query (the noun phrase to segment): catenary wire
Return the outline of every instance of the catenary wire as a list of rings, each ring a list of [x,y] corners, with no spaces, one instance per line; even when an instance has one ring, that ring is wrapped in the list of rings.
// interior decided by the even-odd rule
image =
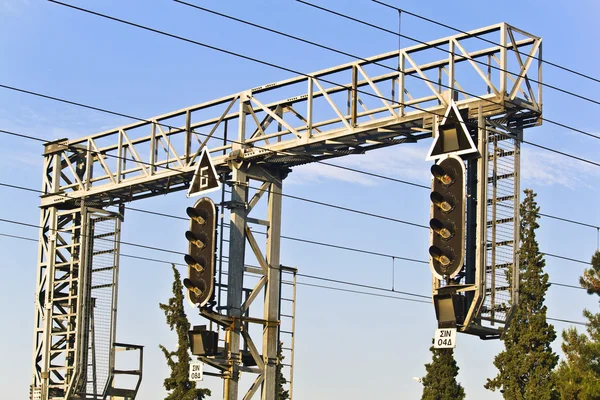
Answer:
[[[422,303],[427,304],[431,304],[431,300],[428,301],[381,294],[356,290],[347,289],[329,286],[312,284],[305,282],[297,282],[298,285],[326,289],[330,290],[355,294],[367,295],[375,297]],[[172,265],[187,266],[183,264],[169,261],[125,254],[119,254],[123,257]],[[576,325],[587,326],[586,323],[570,320],[548,317],[545,319]],[[4,236],[17,239],[38,242],[35,239],[11,235],[0,233],[0,236]],[[371,286],[373,290],[395,293],[404,293],[398,291],[381,287]],[[352,282],[335,280],[340,284],[350,286],[357,286],[362,287],[363,285]],[[321,277],[297,274],[299,276],[304,276],[316,280],[331,281],[331,279]],[[430,299],[430,297],[423,295],[414,295],[416,296]]]
[[[378,0],[372,0],[372,1],[391,8],[395,9],[399,11],[431,23],[441,26],[459,33],[470,34],[467,32],[449,25],[400,8],[385,3]],[[535,60],[540,62],[545,63],[554,67],[595,82],[600,83],[600,79],[591,76],[575,70],[571,68],[563,66],[553,62],[533,56],[529,56],[528,54],[519,52],[522,56],[523,55],[531,57]],[[499,45],[498,44],[486,38],[478,37],[479,39],[490,43],[495,45]]]
[[[349,250],[366,254],[375,255],[415,262],[428,264],[428,262],[423,260],[419,260],[373,252],[365,250],[353,249],[342,246],[316,242],[303,239],[282,236],[282,238],[304,242],[338,249]],[[185,253],[166,249],[129,242],[119,241],[120,244],[147,249],[181,255],[185,255]],[[38,225],[0,218],[0,222],[4,222],[24,226],[35,228],[43,228]],[[171,215],[138,209],[132,209],[136,211],[144,212],[164,217],[168,217],[180,219],[184,218]],[[548,256],[559,258],[579,263],[590,264],[583,261],[561,256],[546,253],[542,253]],[[551,285],[555,284],[558,286],[581,289],[575,286],[561,283],[550,282]],[[327,278],[313,277],[317,279],[329,280],[330,282],[341,283],[344,282]],[[56,229],[56,231],[69,233],[69,229]],[[13,185],[8,185],[0,183],[0,186],[6,186],[14,188],[20,187]],[[367,285],[363,285],[357,284],[357,286],[374,289]],[[299,274],[299,276],[303,276],[310,278],[314,276]],[[263,234],[265,233],[256,231],[255,233]],[[105,240],[110,241],[110,239],[104,239],[100,238],[100,240]],[[394,291],[398,293],[405,294],[404,292]],[[32,188],[27,190],[36,192]],[[2,236],[12,236],[4,234]],[[223,258],[229,258],[225,256]]]
[[[365,174],[384,179],[387,179],[414,186],[430,190],[430,187],[417,183],[408,181],[398,180],[393,178],[345,167],[326,163],[323,164],[334,166],[353,171],[354,172]],[[538,214],[541,216],[563,221],[578,225],[589,227],[596,229],[600,229],[600,226],[589,224],[574,220],[542,213]],[[11,135],[41,142],[46,143],[49,142],[41,138],[0,129],[0,133],[3,133]],[[41,194],[48,194],[39,190],[6,184],[0,184],[3,186],[13,187],[34,192],[37,192]],[[139,161],[122,157],[111,155],[111,156],[128,161],[136,161],[145,164],[150,164]],[[174,170],[174,169],[168,167],[164,167],[165,169]],[[93,150],[86,150],[89,151],[93,153]],[[66,194],[64,197],[68,197]]]
[[[368,289],[386,291],[390,291],[389,289],[352,282],[304,274],[298,274],[296,275],[311,279],[319,280]],[[138,247],[175,254],[185,255],[187,253],[183,253],[151,246],[146,246],[119,240],[119,244],[124,244],[129,246]],[[167,261],[163,261],[145,257],[129,255],[125,254],[124,256],[130,258],[134,258],[147,261],[163,262],[183,266],[188,266],[183,264]],[[408,292],[395,290],[394,293],[426,299],[431,299],[431,296],[429,296]],[[0,222],[4,222],[11,223],[23,226],[38,228],[36,225],[3,219],[0,218]],[[2,233],[1,236],[5,236],[13,238],[31,241],[35,241],[36,239],[19,236],[6,234]],[[101,238],[94,238],[97,239],[104,240]],[[107,240],[112,242],[111,238]],[[60,229],[56,229],[57,231],[61,231]],[[222,258],[229,258],[225,256]]]
[[[332,10],[328,8],[305,1],[297,0],[298,2],[315,8],[347,19],[381,31],[407,39],[420,44],[428,45],[427,42],[396,32],[368,22],[362,19],[356,18],[343,13]],[[534,83],[568,95],[600,106],[600,101],[579,94],[562,88],[527,77],[529,81]],[[498,66],[486,63],[475,58],[470,60],[485,67],[493,69],[521,78],[525,78],[526,76],[516,72],[510,71]],[[474,36],[467,32],[461,31],[461,33],[468,35],[497,46],[503,46],[500,44],[480,36]],[[462,56],[462,54],[456,53],[438,46],[434,45],[429,47],[457,56]],[[540,57],[532,56],[512,48],[510,49],[520,55],[523,55],[534,60],[541,61]],[[378,3],[388,6],[399,12],[403,11],[402,9],[390,6],[384,3],[372,0]],[[182,2],[178,0],[173,1]]]
[[[280,31],[259,25],[252,22],[221,13],[180,0],[174,0],[175,2],[229,19],[261,29],[308,44],[360,60],[367,61],[366,59],[341,50],[299,37]],[[600,163],[596,163],[589,160],[560,151],[556,150],[555,152],[564,156],[573,158],[583,162],[590,163],[593,165],[600,166]],[[555,150],[538,144],[528,142],[523,140],[523,142],[538,148],[548,151],[553,151]],[[539,117],[543,120],[564,128],[569,129],[570,127],[562,123]],[[599,139],[599,136],[574,128],[577,132]],[[386,65],[376,62],[372,64],[396,71],[396,69]],[[481,100],[489,101],[495,104],[493,101],[459,90],[463,93],[468,94]],[[435,48],[453,54],[455,54],[439,47],[433,46]],[[421,77],[415,77],[428,82],[436,83]],[[422,44],[428,43],[421,41],[407,37]],[[600,105],[600,102],[590,99],[588,100]],[[450,88],[449,86],[441,84],[442,87]],[[534,82],[541,83],[535,80],[529,79]],[[509,73],[511,72],[500,69],[502,71]],[[472,60],[476,62],[481,62],[477,60]],[[562,89],[555,88],[557,91]],[[578,97],[580,95],[572,94]]]
[[[257,24],[253,22],[222,13],[194,4],[179,0],[173,0],[174,2],[225,18],[260,29],[324,49],[333,52],[361,60],[367,61],[363,58],[344,51],[312,41],[280,31]],[[531,82],[541,85],[571,96],[576,97],[600,106],[600,101],[554,86],[550,84],[544,83],[532,78],[526,78]],[[476,59],[470,60],[479,64],[523,79],[525,76],[518,73],[512,72],[500,67],[486,63]],[[420,44],[428,44],[427,42],[382,28],[385,32],[392,33],[400,38],[405,38]],[[455,56],[461,56],[461,54],[456,53],[438,46],[431,47]],[[397,70],[397,69],[375,62],[373,64],[381,66],[388,69]],[[496,42],[495,45],[500,46]],[[397,9],[400,13],[400,9]]]
[[[142,121],[151,123],[152,121],[120,113],[105,109],[67,100],[30,91],[10,86],[0,84],[0,87],[44,98],[82,107],[107,113],[126,117]],[[352,168],[324,162],[319,160],[312,160],[312,161],[333,167],[383,179],[418,187],[428,188],[426,186],[389,177]],[[522,140],[524,142],[537,147],[585,162],[600,166],[600,164],[565,153],[529,142]],[[0,129],[0,133],[31,139],[47,143],[48,141],[33,136]],[[106,155],[120,159],[133,161],[142,164],[151,165],[151,164],[140,160],[126,159],[128,158],[107,154]],[[156,166],[165,169],[178,171],[166,166]],[[208,136],[208,135],[192,130],[193,132],[202,136]],[[166,124],[160,124],[162,126],[174,128]],[[238,143],[234,140],[227,140],[233,143]],[[89,152],[94,153],[92,150],[84,149]],[[223,139],[218,137],[212,136],[216,139]]]
[[[288,195],[290,197],[319,205],[323,205],[350,212],[353,212],[369,216],[391,221],[429,229],[427,226],[384,216],[338,206],[305,198]],[[152,211],[129,207],[127,209],[159,216],[185,220],[188,220],[183,217]],[[361,250],[361,252],[409,261],[423,263],[428,263],[427,261],[412,259],[404,257],[391,255],[386,255],[379,253]],[[43,191],[16,185],[0,182],[0,186],[8,187],[13,189],[29,191],[43,194]],[[588,262],[564,256],[547,253],[542,251],[543,254],[550,257],[557,258],[588,265],[591,262]],[[319,244],[319,242],[312,241],[305,239],[286,237],[286,239],[301,241],[313,244]],[[342,249],[345,247],[343,246],[327,244],[326,246],[335,247]],[[61,197],[69,198],[69,196],[64,194],[57,194]],[[249,186],[249,188],[260,190],[259,188]],[[280,195],[285,196],[282,192]]]
[[[96,107],[89,106],[84,104],[57,98],[52,96],[42,95],[40,94],[42,97],[59,101],[63,101],[67,103],[89,108],[96,110],[112,113],[112,111],[110,111]],[[402,183],[412,184],[415,186],[420,186],[426,188],[426,186],[416,184],[387,177],[378,174],[368,173],[368,175],[396,181]],[[20,134],[3,130],[0,130],[0,132],[13,135],[46,142],[44,139],[37,138],[27,135]],[[366,172],[350,168],[338,166],[334,164],[323,163],[330,166],[341,168],[359,173],[364,173]],[[6,86],[7,85],[0,85],[0,87],[3,87],[25,92],[25,93],[38,95],[37,93],[33,92]],[[121,116],[125,116],[136,119],[146,121],[146,120],[120,113],[114,113]],[[554,151],[554,150],[532,143],[528,143],[543,148],[550,151]],[[579,159],[579,158],[562,152],[557,152],[561,154]],[[580,159],[581,161],[591,162],[588,160]],[[147,164],[149,164],[136,160],[131,160]],[[124,158],[118,156],[116,158]],[[160,166],[169,169],[168,167]]]
[[[560,321],[567,322],[569,321],[563,320]],[[123,244],[127,244],[132,245],[130,243],[125,243]],[[139,247],[143,247],[145,246],[141,246]]]
[[[589,224],[574,220],[542,213],[539,213],[540,216],[554,219],[596,229],[600,229],[600,226]],[[46,140],[32,136],[4,130],[0,129],[0,133],[3,133],[41,142],[48,143]],[[43,194],[48,194],[43,191],[4,183],[0,183],[1,186],[13,187],[19,189],[26,190]],[[372,174],[364,171],[338,166],[358,173],[364,173],[380,178],[390,178],[377,174]],[[425,189],[430,190],[430,187],[413,182],[405,181],[400,181],[400,183],[408,184],[416,187],[420,187]],[[112,155],[111,156],[130,161],[140,161]],[[165,166],[164,168],[171,170],[175,170]],[[417,224],[413,224],[421,227],[424,225]],[[307,199],[302,199],[305,201],[312,201]],[[146,210],[138,210],[142,211],[151,212]],[[68,198],[67,194],[63,196]],[[393,177],[389,179],[395,180]],[[127,208],[133,209],[131,206]],[[87,151],[94,152],[89,150]]]
[[[296,1],[327,12],[377,29],[383,30],[394,35],[398,35],[398,33],[379,27],[375,25],[333,10],[320,6],[301,0],[296,0]],[[592,137],[596,139],[600,139],[600,136],[567,125],[560,122],[551,120],[540,116],[540,119],[549,123]],[[413,77],[432,83],[472,96],[491,103],[496,104],[493,100],[485,99],[481,98],[481,97],[456,88],[452,88],[446,85],[420,77]],[[598,101],[573,93],[574,96],[580,98],[590,101],[597,104],[600,104]],[[552,86],[551,87],[566,93],[572,93]],[[407,38],[418,42],[427,43],[408,37]],[[514,75],[518,75],[506,70],[505,72]],[[447,52],[444,48],[439,50]],[[438,48],[435,45],[431,47]],[[493,68],[499,68],[494,66],[493,66]],[[529,80],[533,82],[533,79]],[[55,0],[48,0],[51,1]]]
[[[176,35],[143,25],[118,18],[69,4],[54,0],[47,0],[53,3],[77,10],[86,13],[155,33],[167,36],[216,51],[231,55],[264,65],[279,69],[299,75],[309,77],[311,76],[293,69],[245,55],[187,38],[182,36]],[[380,96],[361,90],[357,90],[357,92],[373,97],[389,101],[419,110],[437,116],[444,116],[429,110],[423,110],[418,107],[410,105],[405,105],[397,101]],[[577,157],[529,142],[523,139],[517,139],[523,143],[530,144],[548,151],[553,151],[564,156],[571,157],[596,166],[600,166],[600,163],[595,162]],[[600,139],[600,136],[596,136],[588,132],[560,123],[545,119],[547,122],[555,124],[570,130]],[[458,89],[452,89],[493,104],[498,104],[491,100],[483,98]],[[342,87],[343,85],[321,78],[314,78],[323,82]],[[503,132],[497,132],[500,134],[508,137],[512,136]],[[421,80],[428,81],[427,79],[420,77],[413,77]],[[432,82],[437,85],[439,82]],[[466,125],[472,125],[467,122]]]
[[[298,199],[307,201],[307,199],[300,198],[296,198]],[[573,260],[574,259],[564,258],[565,259]],[[414,224],[412,225],[419,226],[418,224]],[[426,227],[421,225],[421,227],[425,227],[426,229]],[[126,114],[122,114],[120,115],[124,115]],[[553,256],[555,255],[550,255]],[[97,109],[96,107],[95,109]],[[344,209],[343,207],[342,209]],[[404,222],[406,222],[405,220]]]

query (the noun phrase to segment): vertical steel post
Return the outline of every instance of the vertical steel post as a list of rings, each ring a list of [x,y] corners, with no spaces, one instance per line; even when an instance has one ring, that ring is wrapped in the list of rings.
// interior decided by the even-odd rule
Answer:
[[[514,243],[513,248],[514,252],[513,257],[512,280],[512,300],[511,306],[514,307],[518,304],[519,300],[520,270],[519,256],[520,254],[520,144],[523,139],[523,132],[521,129],[514,141],[514,172],[515,176],[514,181],[514,198],[513,202],[514,212],[514,228],[513,237]]]
[[[230,225],[229,263],[227,295],[227,306],[228,316],[233,317],[235,321],[232,327],[230,327],[227,336],[228,348],[227,360],[230,367],[224,383],[224,400],[238,400],[239,365],[241,361],[240,347],[241,329],[241,314],[246,236],[245,231],[247,211],[245,206],[248,192],[247,179],[245,171],[235,168],[232,175],[233,181],[231,200]]]
[[[280,255],[282,192],[282,180],[278,175],[270,185],[270,189],[268,201],[268,217],[269,225],[267,229],[266,253],[268,269],[267,274],[267,285],[265,289],[264,318],[266,322],[263,333],[263,359],[265,364],[262,400],[276,400],[276,385],[278,357],[277,356],[279,344],[279,316],[280,294]]]
[[[477,291],[476,296],[479,302],[476,309],[483,303],[485,295],[486,273],[487,264],[486,260],[487,230],[487,201],[488,173],[488,132],[486,126],[485,118],[483,115],[483,108],[480,103],[477,115],[477,146],[480,157],[477,166],[477,211],[476,215],[477,221],[476,246],[475,254]]]
[[[490,282],[491,290],[490,294],[491,298],[490,302],[491,306],[490,313],[491,320],[490,321],[491,325],[494,325],[495,311],[496,279],[496,253],[497,245],[496,247],[497,227],[496,223],[497,219],[497,203],[498,179],[497,168],[498,164],[497,160],[499,152],[498,143],[499,138],[497,132],[493,138],[493,166],[492,187],[491,202],[492,200],[491,241],[492,245],[491,252],[491,259],[490,272],[491,280]]]
[[[476,250],[477,244],[476,235],[478,223],[476,218],[477,212],[478,196],[477,169],[480,159],[474,158],[467,161],[467,189],[466,210],[467,214],[466,245],[466,257],[465,280],[465,284],[474,284],[476,277]],[[465,292],[467,309],[469,309],[474,297],[474,292]],[[477,137],[481,133],[477,130]]]
[[[507,37],[507,24],[503,23],[500,30],[500,67],[499,71],[500,79],[500,93],[503,97],[503,100],[506,95],[507,85]]]
[[[356,65],[352,65],[352,77],[351,100],[350,108],[351,120],[351,126],[356,128],[357,122],[357,115],[358,111],[357,109],[358,95],[357,91],[358,75],[358,70]]]
[[[406,54],[402,51],[400,51],[399,56],[399,65],[398,88],[398,101],[400,106],[398,116],[400,117],[404,117],[405,111],[405,100],[404,102],[405,94],[405,73],[404,75],[405,67],[405,56]]]
[[[41,208],[40,215],[40,226],[45,227],[40,232],[38,247],[37,283],[35,305],[35,323],[33,343],[33,360],[32,391],[41,392],[41,400],[48,400],[49,369],[50,365],[52,289],[53,285],[54,257],[56,242],[56,234],[58,226],[57,207]],[[60,157],[58,153],[44,155],[46,159],[43,180],[44,184],[42,190],[47,193],[58,193],[60,185]]]
[[[239,368],[241,361],[240,345],[241,337],[241,321],[242,313],[241,309],[243,298],[243,283],[246,236],[245,232],[247,215],[248,178],[243,167],[233,162],[232,167],[232,178],[233,182],[231,196],[230,227],[229,262],[227,296],[227,308],[228,316],[234,319],[233,327],[228,328],[226,337],[227,347],[227,361],[229,368],[224,377],[224,400],[238,400]],[[241,150],[245,140],[246,118],[246,104],[251,94],[247,93],[240,97],[238,136],[237,143],[232,144],[232,151]]]

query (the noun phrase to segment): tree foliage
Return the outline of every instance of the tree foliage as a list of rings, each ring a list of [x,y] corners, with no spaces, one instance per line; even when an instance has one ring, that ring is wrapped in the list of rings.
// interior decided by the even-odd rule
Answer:
[[[191,328],[185,312],[183,303],[184,299],[183,288],[181,281],[181,276],[173,264],[174,279],[173,286],[173,296],[169,299],[168,304],[160,304],[160,309],[164,311],[167,323],[171,329],[176,331],[178,339],[178,348],[174,351],[168,351],[163,345],[159,345],[171,370],[170,376],[164,380],[164,387],[169,392],[165,400],[201,400],[210,395],[211,393],[209,389],[197,389],[195,382],[189,381],[189,367],[190,361],[188,332]]]
[[[573,326],[562,333],[563,340],[562,349],[566,358],[561,362],[556,374],[557,387],[563,400],[585,400],[600,399],[600,313],[592,313],[585,309],[583,315],[588,321],[587,334],[580,334]],[[595,294],[600,296],[600,252],[596,251],[592,259],[592,267],[585,270],[580,280],[581,286],[587,290],[589,294]]]
[[[431,346],[432,358],[432,362],[425,365],[427,374],[422,379],[423,389],[422,400],[461,400],[465,398],[465,394],[464,389],[461,384],[456,381],[459,369],[453,355],[453,349],[437,349]]]
[[[584,270],[583,276],[580,279],[580,283],[583,288],[587,289],[588,294],[595,294],[600,296],[600,251],[596,251],[591,260],[592,267],[588,269]]]
[[[283,343],[279,341],[278,354],[278,363],[276,367],[277,390],[276,399],[279,400],[286,400],[290,398],[289,394],[289,390],[286,390],[284,386],[288,383],[283,373],[283,365],[282,363],[285,357],[283,355]]]
[[[558,361],[558,356],[552,351],[550,344],[556,337],[554,327],[546,322],[547,307],[543,304],[548,286],[548,276],[544,271],[545,262],[540,252],[536,238],[536,231],[538,227],[539,208],[535,200],[536,195],[530,190],[525,190],[525,196],[520,209],[520,238],[521,244],[519,256],[519,302],[515,307],[511,322],[501,337],[506,349],[495,357],[494,364],[499,371],[496,377],[487,381],[485,388],[492,390],[500,390],[506,400],[534,399],[542,400],[557,398],[552,372]]]

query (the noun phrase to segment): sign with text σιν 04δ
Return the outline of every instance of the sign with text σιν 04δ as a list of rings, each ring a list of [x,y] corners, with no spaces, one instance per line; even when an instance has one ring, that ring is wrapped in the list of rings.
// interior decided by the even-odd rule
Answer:
[[[456,338],[457,328],[442,328],[436,330],[434,341],[434,348],[456,348]]]

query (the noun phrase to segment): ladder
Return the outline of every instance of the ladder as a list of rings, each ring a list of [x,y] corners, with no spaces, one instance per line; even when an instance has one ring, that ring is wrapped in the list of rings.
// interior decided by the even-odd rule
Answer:
[[[499,133],[490,133],[488,137],[487,216],[486,265],[486,294],[481,315],[481,320],[486,321],[492,326],[496,324],[506,324],[510,309],[515,299],[516,289],[511,290],[511,281],[515,276],[515,265],[518,270],[518,253],[519,195],[519,168],[520,150],[518,140],[508,135],[503,135]]]

